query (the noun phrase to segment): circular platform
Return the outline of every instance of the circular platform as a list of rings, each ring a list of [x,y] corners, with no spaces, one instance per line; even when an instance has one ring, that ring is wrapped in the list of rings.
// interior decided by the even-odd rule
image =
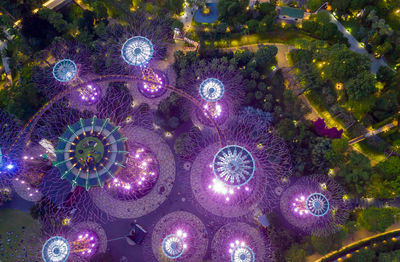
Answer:
[[[77,66],[74,61],[73,61],[69,59],[64,59],[59,61],[54,65],[53,70],[53,75],[56,80],[60,82],[67,82],[72,80],[76,77],[77,73]]]
[[[131,65],[137,66],[141,66],[147,64],[153,56],[154,50],[153,45],[150,40],[145,37],[139,36],[135,36],[128,39],[123,45],[121,50],[121,54],[124,61]]]
[[[74,186],[81,186],[86,188],[86,190],[93,186],[101,186],[109,179],[117,174],[121,167],[124,167],[126,156],[125,139],[119,131],[119,127],[116,127],[110,123],[108,119],[104,120],[94,117],[91,119],[82,119],[71,126],[68,126],[64,134],[59,138],[59,142],[56,151],[56,160],[54,164],[59,170],[61,174],[61,178],[67,180]]]

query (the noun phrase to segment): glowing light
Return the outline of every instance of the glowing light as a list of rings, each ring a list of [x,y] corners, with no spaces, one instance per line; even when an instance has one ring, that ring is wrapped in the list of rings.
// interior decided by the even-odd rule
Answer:
[[[220,149],[214,157],[213,164],[213,171],[216,177],[226,185],[234,187],[239,187],[248,183],[253,177],[255,170],[255,162],[250,152],[243,147],[236,145],[229,145],[221,149]]]
[[[182,256],[184,252],[187,247],[187,245],[184,241],[183,237],[183,233],[180,229],[181,236],[177,234],[172,234],[165,237],[162,243],[162,251],[164,255],[171,259],[176,259]]]
[[[318,193],[314,193],[310,195],[309,195],[306,201],[307,208],[310,213],[314,216],[323,216],[327,214],[329,210],[329,202],[327,198],[322,194]]]
[[[255,260],[255,255],[253,251],[250,247],[246,245],[246,243],[242,241],[237,240],[234,242],[230,243],[230,247],[229,252],[231,255],[231,261],[234,262],[254,262]]]
[[[153,45],[150,40],[144,37],[140,36],[134,36],[126,41],[123,45],[121,50],[121,54],[124,61],[131,65],[140,66],[144,65],[148,63],[152,57],[154,52]]]
[[[219,100],[223,97],[224,93],[224,87],[223,83],[219,80],[214,78],[209,78],[205,80],[200,84],[200,86],[199,91],[200,95],[205,101],[210,102],[215,102]]]
[[[53,70],[53,75],[56,80],[60,82],[68,82],[74,79],[77,74],[77,65],[72,60],[68,59],[64,59],[59,61],[54,65]]]
[[[96,253],[99,244],[98,242],[98,238],[96,234],[90,231],[86,231],[82,232],[77,236],[76,240],[71,243],[71,252],[76,253],[77,255],[87,259],[91,256]]]
[[[42,257],[45,262],[63,262],[67,261],[68,258],[70,253],[70,247],[68,241],[64,238],[59,236],[55,236],[47,240],[43,246],[42,251]]]
[[[101,90],[100,89],[97,85],[90,84],[78,90],[80,95],[81,101],[88,105],[90,105],[95,104],[99,99],[101,94]]]
[[[203,108],[208,111],[208,112],[213,118],[217,118],[221,116],[222,110],[222,108],[220,104],[216,103],[208,103],[204,105]],[[204,113],[205,115],[207,114],[205,113]]]

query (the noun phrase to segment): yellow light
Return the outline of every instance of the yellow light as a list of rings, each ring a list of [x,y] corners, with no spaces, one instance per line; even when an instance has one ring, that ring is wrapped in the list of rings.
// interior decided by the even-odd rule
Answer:
[[[338,90],[342,90],[343,88],[343,83],[336,83],[336,89]]]
[[[67,217],[62,220],[62,225],[65,226],[70,224],[71,220],[71,219]]]

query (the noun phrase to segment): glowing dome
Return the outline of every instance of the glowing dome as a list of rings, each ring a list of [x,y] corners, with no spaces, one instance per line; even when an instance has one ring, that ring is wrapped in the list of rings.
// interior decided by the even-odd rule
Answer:
[[[119,127],[113,126],[108,119],[102,120],[94,117],[91,119],[83,119],[68,127],[64,134],[60,137],[56,152],[56,162],[53,164],[60,170],[62,179],[67,179],[74,186],[78,185],[84,187],[88,190],[92,186],[98,185],[102,187],[104,182],[115,175],[119,171],[120,167],[124,167],[125,159],[125,154],[128,153],[125,149],[125,139],[119,131]]]
[[[200,86],[199,91],[200,95],[205,101],[210,102],[215,102],[219,100],[223,97],[224,93],[224,87],[223,83],[219,80],[214,78],[209,78],[205,80],[200,84]]]
[[[255,170],[255,163],[254,159],[249,151],[243,147],[236,145],[229,145],[221,149],[220,149],[214,157],[213,164],[213,171],[216,177],[226,185],[234,187],[239,187],[248,183],[253,177]]]
[[[172,234],[165,237],[162,243],[162,250],[165,256],[172,259],[176,259],[181,256],[184,252],[185,248],[185,243],[182,235],[178,237],[178,234]]]
[[[63,262],[67,261],[68,258],[70,253],[70,247],[68,241],[64,238],[59,236],[55,236],[47,240],[43,246],[42,251],[42,257],[45,262]]]
[[[148,63],[152,57],[154,52],[153,45],[150,40],[144,37],[140,36],[135,36],[128,39],[123,45],[121,51],[122,58],[130,65],[139,66],[144,65]]]
[[[328,213],[329,207],[329,202],[327,198],[322,194],[318,193],[314,193],[310,195],[309,195],[306,201],[306,206],[308,211],[314,216],[323,216]]]
[[[59,61],[54,65],[53,70],[53,75],[56,80],[62,82],[66,82],[70,81],[75,78],[75,77],[77,73],[77,65],[72,60],[68,59],[64,59]]]

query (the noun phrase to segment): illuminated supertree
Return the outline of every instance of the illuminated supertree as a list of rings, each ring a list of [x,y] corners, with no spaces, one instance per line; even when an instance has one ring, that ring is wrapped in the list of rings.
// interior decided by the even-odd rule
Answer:
[[[282,194],[280,202],[280,207],[282,214],[289,223],[306,233],[321,236],[330,234],[340,229],[340,226],[346,222],[348,215],[349,203],[344,198],[344,192],[338,184],[330,178],[326,176],[318,175],[319,176],[306,177],[299,179]]]
[[[152,130],[138,126],[132,125],[128,125],[121,129],[121,131],[127,139],[127,149],[129,153],[126,155],[127,160],[124,166],[115,178],[108,181],[103,189],[99,188],[94,188],[89,192],[93,200],[100,209],[109,214],[115,217],[122,218],[136,218],[147,214],[153,211],[157,208],[166,200],[170,193],[175,179],[175,160],[171,150],[162,137]]]
[[[138,84],[138,89],[141,94],[148,98],[156,98],[161,96],[167,92],[164,86],[167,82],[167,78],[163,73],[159,72],[156,73],[148,64],[152,57],[153,57],[154,51],[153,43],[147,38],[142,36],[134,36],[125,41],[121,49],[121,55],[125,62],[130,65],[135,66],[140,68],[142,73],[142,77],[145,81]]]
[[[223,59],[214,59],[210,60],[202,60],[196,63],[188,65],[185,69],[185,75],[180,78],[177,82],[177,87],[186,91],[199,100],[202,104],[203,109],[189,105],[192,109],[192,119],[197,123],[208,126],[213,126],[212,122],[209,120],[204,111],[207,111],[217,124],[222,125],[231,117],[237,113],[245,95],[245,85],[242,80],[240,72],[232,65],[227,61]]]
[[[275,135],[274,131],[268,123],[257,116],[244,111],[240,116],[234,118],[227,124],[227,128],[224,132],[226,139],[226,144],[222,146],[220,142],[213,143],[201,150],[197,156],[192,166],[190,180],[191,185],[195,198],[202,208],[207,210],[215,215],[225,217],[238,217],[247,215],[260,209],[264,211],[272,209],[277,203],[286,181],[290,173],[290,165],[288,151],[281,139]],[[194,148],[194,152],[199,149]]]
[[[22,172],[13,180],[18,194],[25,199],[32,201],[40,200],[38,204],[46,214],[42,219],[59,221],[65,219],[70,219],[74,222],[90,219],[104,221],[112,219],[109,214],[104,212],[95,205],[90,193],[92,187],[97,187],[104,192],[113,178],[118,178],[120,173],[122,182],[126,177],[122,170],[130,167],[131,161],[127,161],[130,150],[134,150],[132,141],[126,141],[127,137],[124,133],[129,131],[132,124],[146,127],[150,126],[151,117],[146,106],[131,107],[132,96],[126,91],[110,86],[94,109],[90,110],[80,111],[70,107],[66,100],[62,98],[41,112],[41,116],[34,126],[31,131],[29,142],[25,147],[21,165]],[[121,188],[121,192],[126,189]]]
[[[192,262],[202,261],[206,253],[208,245],[208,238],[206,229],[201,220],[192,214],[187,212],[178,211],[168,214],[160,219],[153,229],[151,237],[151,249],[152,255],[148,254],[150,258],[150,255],[154,261],[154,256],[159,261],[185,261]],[[145,250],[145,252],[150,253],[150,250]]]
[[[89,71],[90,63],[89,58],[91,53],[83,46],[75,42],[59,41],[54,43],[49,49],[42,52],[42,59],[47,63],[42,67],[36,67],[33,74],[33,79],[37,86],[40,92],[50,99],[66,89],[71,85],[81,83],[90,77]],[[102,94],[101,86],[89,82],[69,95],[69,102],[77,108],[83,106],[90,106],[98,102]],[[55,62],[51,64],[46,61],[49,57],[55,58]]]
[[[103,187],[105,181],[110,178],[114,178],[120,169],[124,167],[125,157],[127,153],[125,143],[126,138],[119,132],[119,128],[111,124],[109,119],[98,119],[95,115],[90,119],[81,119],[72,125],[68,125],[67,129],[63,135],[59,137],[58,145],[56,149],[56,161],[52,164],[57,167],[61,174],[61,178],[69,181],[73,187],[78,186],[85,187],[87,191],[92,186],[98,186]]]
[[[229,261],[234,262],[253,262],[258,261],[267,262],[272,261],[272,252],[270,243],[265,234],[258,229],[251,226],[245,223],[229,223],[220,228],[216,233],[211,243],[212,261],[217,262]]]
[[[148,19],[147,15],[137,12],[130,17],[130,25],[134,25],[134,27],[110,23],[107,27],[104,37],[96,42],[95,52],[92,58],[96,57],[96,63],[92,64],[97,74],[107,74],[130,75],[147,80],[136,83],[129,83],[129,89],[137,98],[150,104],[158,103],[167,91],[165,87],[169,82],[168,78],[169,74],[164,68],[162,60],[166,55],[167,51],[167,41],[172,38],[172,33],[165,19],[161,18]]]
[[[61,230],[59,229],[52,233],[49,237],[44,240],[44,244],[42,245],[41,254],[43,261],[48,262],[80,261],[88,261],[94,254],[105,252],[107,245],[107,239],[103,228],[98,224],[90,222],[85,222],[72,226],[68,232],[64,233],[65,229]]]

